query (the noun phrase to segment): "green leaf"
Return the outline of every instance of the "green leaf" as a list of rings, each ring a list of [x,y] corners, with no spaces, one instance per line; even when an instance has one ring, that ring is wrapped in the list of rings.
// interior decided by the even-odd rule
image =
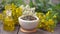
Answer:
[[[40,1],[39,0],[35,0],[36,3],[40,3]]]
[[[30,7],[34,7],[33,1],[31,0],[30,0],[30,4],[29,2]]]

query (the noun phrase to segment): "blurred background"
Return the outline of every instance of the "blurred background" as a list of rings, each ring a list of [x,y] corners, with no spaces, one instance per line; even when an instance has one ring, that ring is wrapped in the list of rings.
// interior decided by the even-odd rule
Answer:
[[[19,12],[20,9],[19,8],[22,5],[26,6],[28,4],[30,7],[35,7],[36,9],[35,11],[36,11],[37,15],[39,17],[39,19],[41,19],[40,21],[42,22],[39,22],[39,24],[38,27],[39,29],[43,28],[43,30],[46,29],[47,31],[49,31],[49,27],[51,31],[54,30],[55,26],[57,26],[58,28],[55,30],[55,32],[54,32],[55,33],[55,32],[60,32],[60,0],[23,0],[23,1],[22,0],[0,0],[0,21],[2,20],[3,21],[3,19],[5,19],[5,17],[4,16],[7,16],[5,15],[6,14],[6,11],[7,9],[6,8],[9,8],[10,9],[10,6],[11,6],[14,10],[17,10],[17,16],[15,11],[12,12],[12,14],[15,14],[11,16],[13,17],[14,21],[16,20],[16,21],[19,21],[17,20],[18,17],[16,17],[21,15],[23,15],[21,14],[21,11]],[[47,21],[49,24],[46,23],[45,21]],[[51,22],[49,22],[49,19]],[[13,27],[16,25],[12,26]],[[43,15],[42,17],[41,15]],[[48,15],[47,17],[46,15]],[[46,17],[44,18],[44,16]],[[1,21],[0,23],[2,23]],[[10,6],[9,6],[10,3]],[[43,17],[43,18],[40,18]],[[18,10],[17,9],[18,8]],[[53,17],[55,17],[53,18]],[[49,25],[49,24],[51,24]],[[41,25],[41,27],[40,26]],[[39,16],[40,16],[40,17]],[[6,19],[7,20],[7,19]],[[44,21],[44,22],[43,21]],[[9,24],[9,23],[8,23]],[[11,23],[12,24],[12,23]],[[41,24],[40,24],[41,23]],[[46,24],[47,24],[47,25]],[[44,26],[43,26],[44,25]],[[58,25],[58,26],[57,26]],[[6,27],[6,26],[5,27]],[[7,27],[8,28],[8,27]],[[48,29],[47,29],[48,28]]]

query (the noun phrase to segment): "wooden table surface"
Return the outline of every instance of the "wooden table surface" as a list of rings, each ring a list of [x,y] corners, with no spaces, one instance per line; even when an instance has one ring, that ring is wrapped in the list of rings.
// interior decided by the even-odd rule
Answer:
[[[0,34],[60,34],[60,25],[59,25],[56,27],[54,32],[53,33],[49,32],[39,29],[37,29],[37,32],[33,33],[25,33],[21,32],[19,28],[21,28],[17,26],[15,31],[11,32],[5,31],[3,29],[3,24],[0,24]],[[0,23],[1,23],[1,22],[0,21]]]

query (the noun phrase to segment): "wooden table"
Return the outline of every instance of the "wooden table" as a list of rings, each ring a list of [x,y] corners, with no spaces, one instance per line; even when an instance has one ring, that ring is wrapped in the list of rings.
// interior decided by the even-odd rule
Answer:
[[[37,32],[33,33],[25,33],[21,32],[19,28],[21,28],[17,26],[15,31],[11,32],[5,31],[3,29],[3,24],[0,24],[0,34],[60,34],[60,25],[59,25],[56,27],[54,32],[53,33],[49,32],[39,29],[37,29]],[[0,23],[1,23],[1,22],[0,21]]]

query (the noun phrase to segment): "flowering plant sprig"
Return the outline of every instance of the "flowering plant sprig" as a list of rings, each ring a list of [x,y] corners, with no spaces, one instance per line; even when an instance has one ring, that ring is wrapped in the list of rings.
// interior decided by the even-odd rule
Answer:
[[[23,5],[23,15],[35,15],[35,8],[31,8],[29,7],[31,6],[27,5],[24,7]]]
[[[51,10],[47,10],[49,11],[45,14],[40,12],[41,13],[37,13],[37,17],[38,16],[40,20],[39,23],[38,28],[41,28],[51,32],[54,32],[54,28],[56,27],[57,21],[57,17],[58,13],[53,13],[53,11]]]

